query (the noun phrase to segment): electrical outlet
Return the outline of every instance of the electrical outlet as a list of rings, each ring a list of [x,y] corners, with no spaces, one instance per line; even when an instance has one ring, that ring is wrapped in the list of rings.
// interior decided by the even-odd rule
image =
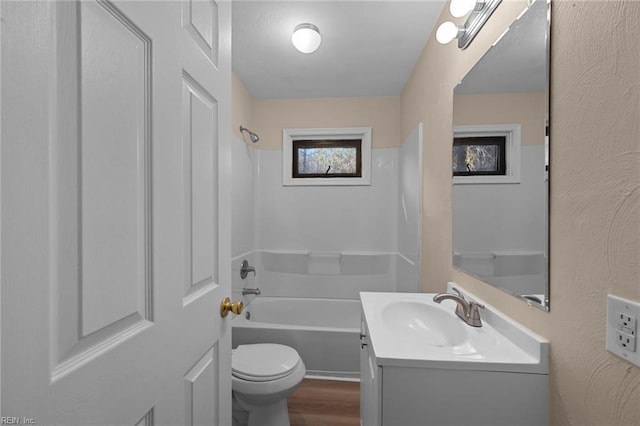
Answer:
[[[606,349],[609,351],[634,364],[640,366],[640,351],[637,347],[638,318],[640,317],[640,303],[618,297],[608,294],[607,302]]]
[[[636,339],[630,334],[625,333],[621,331],[616,330],[615,335],[616,333],[616,342],[619,346],[625,350],[632,351],[630,352],[635,352],[635,347]]]
[[[616,312],[616,324],[620,326],[620,330],[622,330],[635,336],[636,326],[636,317],[624,312]]]

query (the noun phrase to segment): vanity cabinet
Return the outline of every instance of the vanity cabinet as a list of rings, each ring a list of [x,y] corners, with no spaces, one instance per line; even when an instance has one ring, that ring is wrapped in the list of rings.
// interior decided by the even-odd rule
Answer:
[[[431,359],[426,353],[423,360],[412,356],[405,356],[401,345],[396,344],[399,356],[390,358],[386,355],[384,345],[379,344],[380,335],[375,328],[381,325],[375,320],[368,322],[363,312],[361,327],[360,371],[361,375],[361,426],[370,426],[464,425],[548,425],[548,374],[528,371],[526,366],[497,363],[493,364],[480,361],[476,365],[465,361],[442,359]]]
[[[367,337],[368,333],[364,319],[361,326],[360,377],[360,406],[361,426],[376,425],[381,425],[381,406],[380,402],[381,390],[381,377],[382,369],[376,364],[375,357],[372,352],[370,342]]]

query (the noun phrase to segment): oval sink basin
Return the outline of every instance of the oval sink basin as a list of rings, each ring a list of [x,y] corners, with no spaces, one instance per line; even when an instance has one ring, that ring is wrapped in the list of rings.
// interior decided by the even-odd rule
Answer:
[[[457,346],[463,344],[467,338],[467,334],[463,327],[465,326],[458,317],[433,306],[417,302],[396,302],[385,307],[382,314],[386,325],[395,329],[399,332],[406,332],[411,333],[412,337],[430,345],[440,347],[444,347]]]
[[[439,352],[446,352],[458,355],[470,355],[483,352],[491,348],[495,343],[494,339],[484,333],[482,329],[468,326],[454,313],[450,306],[433,305],[421,302],[399,301],[390,303],[382,309],[382,319],[389,332],[404,344],[409,344],[422,347],[427,346]]]

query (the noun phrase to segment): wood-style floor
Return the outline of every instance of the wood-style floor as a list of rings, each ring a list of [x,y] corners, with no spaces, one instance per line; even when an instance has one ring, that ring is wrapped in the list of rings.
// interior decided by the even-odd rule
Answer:
[[[310,379],[305,379],[294,393],[288,399],[289,414],[291,426],[360,426],[360,401],[359,382],[354,382]]]

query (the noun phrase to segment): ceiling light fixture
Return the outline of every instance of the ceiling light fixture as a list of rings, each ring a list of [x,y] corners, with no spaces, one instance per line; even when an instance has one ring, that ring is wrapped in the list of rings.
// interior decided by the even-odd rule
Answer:
[[[441,24],[436,32],[436,38],[439,43],[446,44],[457,38],[459,48],[464,49],[469,46],[477,34],[501,2],[503,0],[452,0],[450,6],[450,12],[453,17],[462,17],[470,13],[470,14],[463,26],[459,27],[454,23],[449,20]]]
[[[321,42],[321,38],[318,27],[309,23],[304,23],[296,26],[293,33],[291,40],[296,49],[301,52],[307,54],[315,52],[318,48]]]

